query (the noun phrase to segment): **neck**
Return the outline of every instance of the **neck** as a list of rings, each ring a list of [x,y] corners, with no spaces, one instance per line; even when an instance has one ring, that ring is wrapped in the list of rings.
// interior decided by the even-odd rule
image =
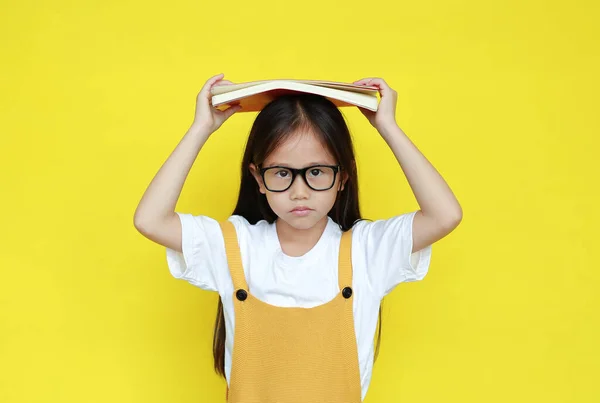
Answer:
[[[295,257],[303,255],[309,251],[316,245],[323,233],[328,223],[328,217],[325,216],[311,228],[305,229],[298,229],[293,227],[284,221],[278,218],[276,221],[276,231],[282,250],[286,255]]]

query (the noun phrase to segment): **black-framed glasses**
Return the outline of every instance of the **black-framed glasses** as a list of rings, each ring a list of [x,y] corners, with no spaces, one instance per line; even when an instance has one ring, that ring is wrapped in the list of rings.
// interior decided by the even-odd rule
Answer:
[[[339,165],[314,165],[299,169],[282,166],[272,166],[264,168],[261,167],[259,170],[266,188],[272,192],[283,192],[289,189],[298,175],[302,177],[310,189],[317,191],[323,191],[331,189],[335,183],[337,174],[341,169]]]

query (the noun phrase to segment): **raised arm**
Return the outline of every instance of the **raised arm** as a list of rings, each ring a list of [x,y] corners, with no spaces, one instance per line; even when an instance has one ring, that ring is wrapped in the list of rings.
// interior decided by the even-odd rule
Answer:
[[[175,212],[176,205],[189,172],[201,149],[211,134],[219,128],[231,115],[241,109],[238,105],[223,111],[218,110],[210,104],[210,88],[214,85],[227,85],[233,83],[222,79],[224,75],[220,74],[209,79],[205,84],[197,96],[195,117],[191,126],[152,180],[137,207],[134,216],[134,226],[142,234],[149,239],[164,246],[181,252],[181,224],[179,218]]]
[[[360,85],[373,85],[378,87],[381,95],[381,99],[377,112],[359,108],[372,125],[376,128],[392,150],[406,177],[420,207],[413,220],[413,245],[412,252],[418,251],[446,236],[458,226],[462,219],[462,208],[447,183],[434,167],[418,149],[400,128],[395,121],[395,113],[397,98],[397,94],[382,78],[364,78],[353,83]]]

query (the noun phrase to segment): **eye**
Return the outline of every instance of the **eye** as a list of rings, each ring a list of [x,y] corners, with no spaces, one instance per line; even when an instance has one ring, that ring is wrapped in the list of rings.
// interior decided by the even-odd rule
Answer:
[[[311,168],[309,172],[310,176],[315,177],[320,175],[324,172],[321,169],[317,168],[313,168],[312,170]]]
[[[290,174],[289,171],[285,170],[280,170],[276,172],[275,175],[281,178],[285,178],[289,177]]]

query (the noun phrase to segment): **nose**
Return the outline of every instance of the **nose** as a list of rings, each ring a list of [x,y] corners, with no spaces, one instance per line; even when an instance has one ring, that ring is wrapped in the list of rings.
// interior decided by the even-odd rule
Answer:
[[[290,199],[294,200],[305,199],[309,197],[311,190],[306,183],[302,175],[297,175],[291,186],[288,190],[290,195]]]

